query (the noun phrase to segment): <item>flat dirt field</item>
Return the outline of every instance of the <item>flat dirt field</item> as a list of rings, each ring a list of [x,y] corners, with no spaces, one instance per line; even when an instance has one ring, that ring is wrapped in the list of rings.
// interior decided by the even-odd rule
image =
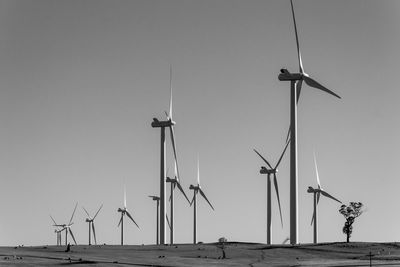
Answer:
[[[400,243],[326,243],[315,245],[309,244],[295,245],[276,245],[268,246],[264,244],[228,242],[225,246],[226,259],[222,259],[222,250],[218,244],[180,244],[172,246],[138,245],[119,246],[115,245],[72,246],[70,252],[65,252],[65,246],[8,247],[0,247],[0,266],[66,266],[70,265],[87,266],[370,266],[370,258],[372,266],[400,266]]]

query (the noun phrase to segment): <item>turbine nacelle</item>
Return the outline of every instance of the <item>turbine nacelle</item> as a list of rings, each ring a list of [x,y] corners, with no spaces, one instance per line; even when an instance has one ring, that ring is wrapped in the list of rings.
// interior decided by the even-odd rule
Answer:
[[[156,196],[148,196],[153,199],[151,200],[158,201],[160,200],[160,197]]]
[[[269,169],[264,166],[262,166],[260,170],[260,174],[269,174],[269,175],[271,174],[275,174],[279,171],[276,169]]]
[[[122,213],[126,212],[126,208],[123,209],[119,208],[118,208],[117,212],[122,212]]]
[[[178,181],[178,180],[179,179],[175,178],[166,177],[166,182],[175,183],[179,182]]]
[[[282,72],[278,75],[278,79],[281,81],[293,81],[302,80],[303,76],[303,74],[299,73],[290,73],[286,68],[285,70],[284,68],[279,71]]]
[[[200,189],[200,185],[195,185],[197,186],[191,185],[189,187],[190,190],[199,190]]]
[[[309,186],[307,190],[308,193],[313,193],[317,192],[317,190],[313,188],[310,186]]]
[[[175,122],[170,119],[169,119],[165,121],[161,121],[156,118],[153,118],[153,122],[151,124],[152,127],[155,128],[166,127],[170,127],[176,124]]]

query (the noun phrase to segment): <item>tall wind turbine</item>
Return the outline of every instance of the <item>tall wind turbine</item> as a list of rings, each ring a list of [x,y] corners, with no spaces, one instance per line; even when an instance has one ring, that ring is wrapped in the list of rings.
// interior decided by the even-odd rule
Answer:
[[[139,228],[138,224],[136,223],[130,213],[128,212],[126,202],[126,191],[124,187],[124,207],[122,208],[118,208],[117,212],[121,212],[121,216],[120,220],[118,224],[118,228],[121,224],[121,245],[123,245],[123,227],[124,223],[123,220],[125,215],[126,215],[132,220],[135,225]]]
[[[304,70],[301,55],[299,44],[296,22],[292,0],[290,0],[296,40],[299,68],[299,73],[291,73],[286,69],[281,69],[281,72],[277,78],[281,81],[291,81],[291,85],[290,116],[290,138],[291,142],[290,149],[290,240],[291,244],[298,244],[298,172],[297,149],[297,103],[300,93],[303,80],[309,86],[326,92],[336,97],[341,98],[339,96],[319,83],[308,75]]]
[[[283,228],[283,224],[282,215],[280,201],[278,186],[276,175],[278,171],[278,167],[281,161],[288,146],[289,142],[289,140],[286,144],[284,149],[275,167],[272,167],[270,163],[255,149],[254,150],[268,166],[269,168],[262,166],[260,170],[261,175],[262,174],[267,174],[267,244],[270,245],[271,243],[271,209],[271,178],[270,180],[272,174],[273,175],[274,181],[274,185],[276,192],[278,203],[281,222]]]
[[[94,220],[97,216],[103,206],[103,203],[98,210],[93,218],[90,215],[87,210],[83,207],[82,207],[85,212],[86,213],[88,217],[85,221],[88,223],[89,231],[89,241],[88,245],[91,245],[91,230],[93,230],[93,235],[96,246],[97,244],[96,235],[95,231]]]
[[[72,221],[77,207],[78,203],[76,203],[74,210],[68,224],[56,224],[54,220],[52,217],[54,223],[55,223],[53,226],[60,227],[61,227],[60,232],[65,231],[65,245],[69,244],[68,243],[68,233],[70,234],[75,244],[77,244],[75,238],[71,229],[71,227],[73,224],[73,222]],[[60,239],[61,241],[61,237],[60,235]]]
[[[173,126],[176,124],[172,118],[172,68],[170,65],[170,95],[169,112],[165,121],[161,121],[154,117],[151,126],[154,128],[160,128],[161,132],[160,171],[160,244],[165,244],[166,238],[166,214],[167,216],[166,207],[166,178],[165,174],[166,158],[166,151],[165,128],[169,128],[171,140],[175,161],[177,165],[177,171],[178,177],[180,177],[179,172],[177,161],[176,147],[175,143],[174,130]]]
[[[314,152],[314,160],[316,175],[317,180],[318,188],[314,188],[310,186],[308,188],[307,192],[309,193],[313,193],[314,205],[314,211],[312,219],[311,224],[314,224],[314,234],[313,241],[314,243],[318,243],[318,234],[317,213],[317,206],[319,202],[320,196],[321,195],[336,201],[340,203],[342,203],[342,202],[331,195],[324,190],[322,188],[320,182],[317,164],[315,154]]]
[[[159,207],[160,197],[156,196],[149,196],[154,202],[155,200],[157,205],[156,212],[156,244],[159,245]]]
[[[190,205],[190,201],[184,191],[180,183],[177,170],[177,163],[178,162],[174,161],[174,178],[167,177],[166,182],[169,182],[171,185],[170,193],[171,191],[170,200],[170,221],[169,225],[170,231],[170,245],[174,244],[174,190],[176,186],[177,186],[188,202]]]
[[[194,219],[193,238],[193,243],[196,244],[197,242],[197,193],[199,192],[201,196],[205,199],[212,209],[214,210],[213,206],[212,205],[209,201],[201,188],[200,184],[199,165],[199,160],[198,158],[197,167],[197,185],[190,185],[189,189],[194,191],[193,200],[192,198],[191,204],[194,203]]]

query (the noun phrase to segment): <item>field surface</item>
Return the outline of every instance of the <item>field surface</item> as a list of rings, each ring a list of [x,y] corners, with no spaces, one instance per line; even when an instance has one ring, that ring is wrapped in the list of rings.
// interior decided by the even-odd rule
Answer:
[[[370,262],[374,266],[400,266],[400,243],[326,243],[315,245],[309,244],[295,245],[276,245],[268,246],[264,244],[228,242],[225,246],[226,259],[222,259],[222,248],[217,244],[201,244],[197,245],[183,244],[168,246],[142,245],[128,246],[105,245],[87,246],[82,245],[72,246],[70,252],[65,252],[65,246],[9,247],[0,247],[0,266],[67,266],[71,265],[84,266],[255,266],[370,266]]]

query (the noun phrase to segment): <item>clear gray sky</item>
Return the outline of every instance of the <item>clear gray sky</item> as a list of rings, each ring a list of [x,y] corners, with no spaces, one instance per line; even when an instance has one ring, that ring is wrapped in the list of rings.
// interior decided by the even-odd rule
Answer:
[[[296,48],[289,0],[261,1],[220,0],[216,1],[151,0],[133,1],[85,1],[1,0],[0,5],[0,206],[0,245],[26,245],[55,244],[56,240],[49,214],[59,223],[67,223],[76,202],[80,202],[72,228],[79,244],[87,242],[87,226],[82,206],[94,213],[102,202],[105,204],[96,221],[98,243],[118,244],[119,240],[117,208],[123,205],[123,185],[127,186],[127,205],[141,229],[127,223],[125,240],[127,244],[155,243],[155,204],[147,195],[159,194],[159,130],[150,126],[153,117],[163,118],[169,99],[169,63],[173,66],[174,113],[176,138],[183,186],[187,189],[196,179],[196,160],[199,153],[202,187],[215,208],[215,213],[201,200],[198,213],[198,241],[213,242],[223,235],[227,240],[266,242],[266,177],[258,174],[262,163],[252,149],[256,148],[269,160],[275,163],[282,150],[289,124],[289,83],[278,81],[279,68],[298,71]],[[341,96],[342,101],[304,85],[298,109],[299,175],[299,239],[301,243],[312,242],[312,195],[306,193],[307,186],[316,184],[312,150],[316,151],[322,187],[344,202],[362,201],[368,210],[355,222],[352,239],[362,241],[400,241],[400,215],[398,211],[400,181],[398,175],[400,141],[398,80],[400,56],[400,2],[393,0],[374,1],[370,0],[296,0],[294,3],[305,70],[323,84]],[[280,227],[276,199],[273,194],[273,243],[281,243],[289,234],[289,161],[287,155],[283,160],[278,175],[285,227]],[[320,241],[343,241],[343,217],[338,213],[339,205],[328,199],[322,199],[319,206]],[[179,194],[176,199],[176,243],[192,242],[192,210]],[[172,172],[171,147],[168,140],[168,166]]]

